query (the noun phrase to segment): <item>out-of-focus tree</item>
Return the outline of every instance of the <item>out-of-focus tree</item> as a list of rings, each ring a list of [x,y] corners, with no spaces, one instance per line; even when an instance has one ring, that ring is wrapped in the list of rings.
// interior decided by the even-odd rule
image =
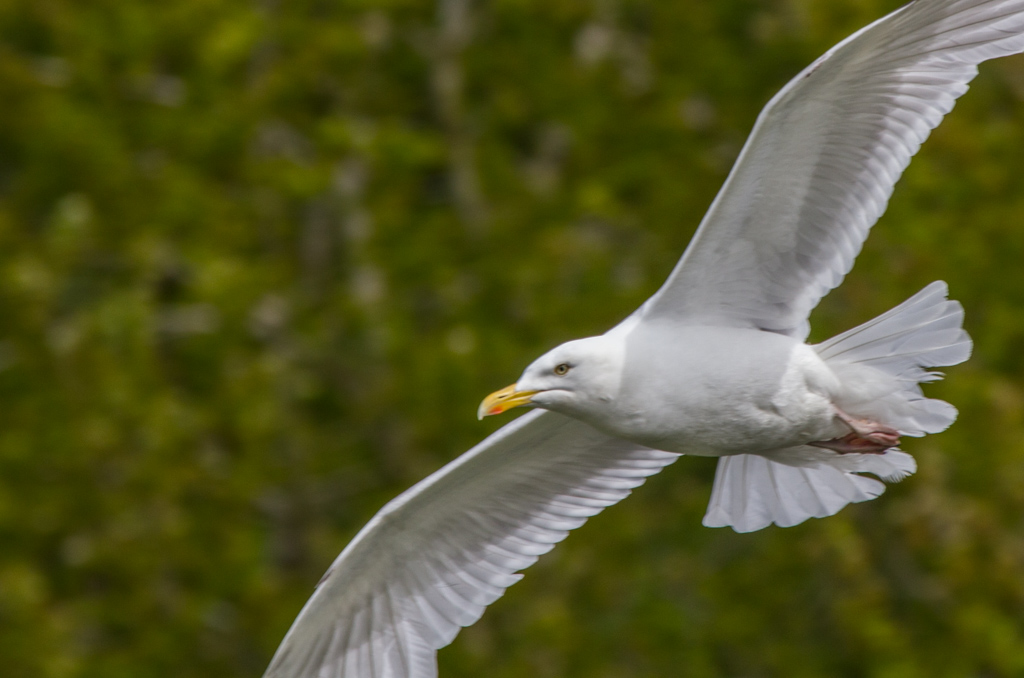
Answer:
[[[840,38],[897,6],[894,0],[433,0],[9,0],[0,6],[0,669],[4,676],[125,678],[257,676],[335,553],[383,503],[502,424],[473,417],[480,396],[512,380],[534,356],[564,339],[604,331],[642,302],[666,276],[728,171],[759,109],[786,80]],[[940,277],[964,303],[977,345],[975,358],[930,391],[962,409],[950,432],[906,444],[921,472],[873,502],[795,528],[740,535],[699,526],[715,464],[684,458],[619,506],[594,519],[541,562],[440,656],[443,677],[913,677],[1024,676],[1024,230],[1024,59],[992,62],[912,165],[849,279],[813,316],[819,339],[869,318]]]

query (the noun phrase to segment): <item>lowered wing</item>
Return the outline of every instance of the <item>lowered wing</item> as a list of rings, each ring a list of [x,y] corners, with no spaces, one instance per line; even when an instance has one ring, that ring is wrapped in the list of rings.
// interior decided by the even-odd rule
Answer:
[[[487,607],[523,576],[519,574],[587,519],[620,500],[679,456],[614,439],[580,422],[551,412],[533,411],[508,424],[480,444],[386,505],[358,534],[334,562],[288,632],[265,674],[265,678],[424,678],[437,676],[436,650],[449,644],[461,628],[475,622]]]

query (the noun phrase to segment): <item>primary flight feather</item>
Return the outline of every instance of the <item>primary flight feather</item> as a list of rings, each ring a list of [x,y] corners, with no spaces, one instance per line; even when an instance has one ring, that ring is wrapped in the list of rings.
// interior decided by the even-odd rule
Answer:
[[[896,448],[900,435],[919,436],[944,430],[957,416],[952,405],[923,396],[919,384],[938,378],[929,368],[957,364],[971,353],[960,304],[946,299],[946,284],[937,281],[884,315],[819,345],[806,345],[809,312],[848,272],[871,226],[884,211],[895,183],[926,137],[966,90],[981,61],[1024,51],[1024,0],[917,0],[850,36],[796,77],[764,108],[736,164],[685,253],[661,289],[625,321],[604,335],[565,343],[531,364],[515,384],[484,399],[481,417],[521,406],[536,407],[386,505],[338,556],[289,630],[265,674],[266,678],[427,678],[437,675],[435,654],[521,576],[520,572],[602,508],[610,506],[683,454],[719,456],[719,466],[704,524],[748,531],[834,514],[847,504],[877,497],[885,487],[864,472],[893,482],[915,471],[914,459]]]

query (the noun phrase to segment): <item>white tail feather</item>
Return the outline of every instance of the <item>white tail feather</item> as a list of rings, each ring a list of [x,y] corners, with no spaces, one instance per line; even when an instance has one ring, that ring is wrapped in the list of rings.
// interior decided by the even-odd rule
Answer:
[[[866,501],[882,494],[884,486],[881,482],[825,465],[815,468],[791,466],[756,455],[745,454],[720,458],[710,501],[703,523],[707,527],[732,526],[735,531],[743,533],[759,530],[773,523],[783,527],[793,526],[813,517],[826,517],[834,514],[851,502]]]
[[[945,401],[924,397],[919,384],[941,379],[942,375],[926,368],[956,365],[968,359],[972,346],[970,338],[962,328],[963,308],[958,302],[946,299],[948,288],[944,282],[937,280],[897,307],[866,323],[815,346],[819,354],[829,365],[843,383],[843,392],[835,404],[848,413],[878,421],[898,429],[904,435],[917,436],[944,431],[955,419],[958,411]]]
[[[924,396],[918,384],[942,378],[927,368],[959,364],[971,355],[971,340],[962,328],[963,310],[958,302],[947,300],[947,284],[936,281],[897,307],[868,322],[814,347],[838,376],[843,390],[835,404],[845,412],[893,426],[906,435],[918,436],[946,429],[958,415],[953,405]],[[816,447],[804,446],[767,451],[763,455],[735,455],[720,459],[704,525],[711,527],[732,526],[738,533],[759,530],[773,523],[786,528],[812,517],[831,516],[850,503],[869,500],[883,493],[884,484],[858,474],[870,473],[889,482],[899,481],[917,470],[912,456],[893,448],[882,454],[840,454]]]

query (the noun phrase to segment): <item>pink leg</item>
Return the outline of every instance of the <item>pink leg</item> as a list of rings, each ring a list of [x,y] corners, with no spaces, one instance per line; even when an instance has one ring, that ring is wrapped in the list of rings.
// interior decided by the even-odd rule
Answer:
[[[836,407],[836,416],[851,428],[852,432],[845,436],[829,440],[809,443],[811,445],[833,450],[841,454],[852,453],[881,453],[899,444],[900,436],[897,430],[874,421],[863,419],[855,419]]]

